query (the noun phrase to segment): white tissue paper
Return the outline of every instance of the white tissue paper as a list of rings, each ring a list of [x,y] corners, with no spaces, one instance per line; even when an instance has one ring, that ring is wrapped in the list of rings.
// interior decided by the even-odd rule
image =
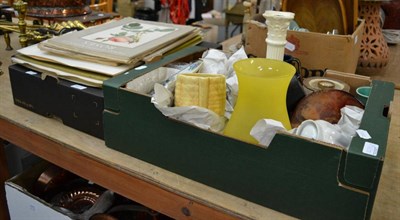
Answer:
[[[342,108],[341,109],[341,117],[337,124],[333,125],[341,136],[335,144],[347,149],[350,145],[352,138],[356,135],[356,131],[359,127],[361,120],[363,116],[364,110],[360,108],[359,107],[346,105]],[[331,143],[330,140],[328,140],[318,139],[318,140],[326,142]],[[299,128],[301,125],[300,123]]]
[[[148,73],[144,74],[136,79],[131,81],[126,84],[127,89],[142,93],[147,94],[151,93],[154,88],[155,83],[161,83],[166,80],[171,76],[176,74],[179,70],[174,68],[162,67],[160,67]]]
[[[197,61],[192,63],[188,65],[182,70],[179,71],[174,74],[169,76],[163,83],[164,87],[168,89],[170,92],[174,92],[175,88],[175,84],[178,76],[179,74],[188,73],[195,73],[199,71],[199,70],[203,65],[203,61],[199,60]]]
[[[286,131],[286,130],[281,122],[271,119],[261,119],[254,125],[250,132],[250,135],[256,139],[259,143],[259,144],[263,146],[268,147],[278,130],[279,131]]]
[[[232,76],[237,75],[234,72],[233,65],[236,61],[248,58],[248,57],[245,51],[243,45],[242,47],[229,57],[229,58],[226,65],[228,71],[227,72],[227,78],[234,77]]]
[[[209,109],[197,106],[191,106],[173,107],[173,91],[169,90],[159,83],[154,83],[154,94],[152,97],[151,101],[155,106],[158,109],[166,116],[185,122],[192,124],[198,127],[216,132],[222,132],[225,126],[226,121],[226,117],[221,117]],[[226,54],[219,50],[211,49],[204,53],[202,60],[203,63],[197,72],[213,74],[222,74],[226,76],[227,80],[227,92],[226,115],[230,116],[230,114],[233,110],[233,107],[236,100],[237,92],[237,80],[236,75],[233,71],[232,64],[238,60],[248,58],[243,47],[234,54],[228,58]],[[176,80],[176,76],[175,78],[172,80]]]
[[[352,135],[354,135],[355,131],[359,126],[361,122],[363,116],[364,110],[356,106],[351,106],[347,105],[341,109],[341,117],[337,124],[339,126],[345,131],[348,132],[353,131]],[[346,130],[350,128],[352,130]]]
[[[322,135],[320,136],[326,138],[325,140],[321,138],[317,140],[335,144],[343,147],[344,148],[348,148],[351,142],[351,139],[356,135],[356,131],[359,127],[361,120],[363,116],[364,110],[355,106],[346,106],[341,109],[341,117],[337,124],[332,124],[332,127],[336,127],[337,134],[334,135],[340,135],[340,138],[334,143],[329,139],[329,134],[324,136]],[[284,131],[292,134],[296,134],[296,128],[289,131],[286,131],[284,127],[281,122],[270,119],[261,119],[254,125],[250,133],[250,135],[254,137],[262,146],[268,147],[278,130],[279,131]],[[330,123],[325,121],[324,121],[326,123]],[[299,127],[302,125],[300,123]]]
[[[362,119],[364,112],[364,110],[358,107],[354,106],[349,106],[347,105],[341,109],[341,117],[337,124],[340,128],[343,134],[345,140],[347,140],[348,144],[344,147],[348,148],[351,142],[351,140],[356,134],[357,129],[358,129]]]
[[[195,106],[171,107],[173,104],[173,94],[161,84],[156,84],[154,87],[155,93],[151,100],[155,107],[161,111],[163,115],[172,118],[192,124],[198,127],[216,132],[222,131],[225,125],[226,119],[217,115],[217,114],[210,110],[206,108]]]
[[[248,58],[243,46],[228,58],[226,54],[220,50],[212,49],[203,54],[203,65],[199,72],[206,73],[219,73],[225,75],[226,79],[227,96],[226,101],[227,99],[225,110],[225,117],[229,119],[232,113],[237,99],[238,91],[238,81],[235,71],[234,73],[233,65],[236,61]]]
[[[203,59],[203,65],[199,72],[204,73],[209,73],[222,74],[226,76],[227,72],[227,68],[226,67],[228,59],[226,55],[226,54],[219,50],[214,49],[210,49],[204,53],[203,56],[202,61]]]

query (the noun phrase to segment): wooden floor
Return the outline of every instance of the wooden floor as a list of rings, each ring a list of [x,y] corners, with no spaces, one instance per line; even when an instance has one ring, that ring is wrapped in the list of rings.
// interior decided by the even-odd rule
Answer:
[[[390,132],[395,134],[392,138],[388,140],[389,144],[392,147],[387,149],[384,167],[383,166],[382,176],[385,176],[379,184],[378,191],[375,201],[376,204],[380,203],[393,204],[393,209],[384,209],[385,206],[375,206],[372,215],[372,219],[392,219],[387,216],[397,216],[400,220],[400,201],[396,197],[400,196],[400,185],[394,185],[394,180],[400,178],[400,128],[400,124],[399,120],[391,120]],[[394,82],[396,85],[395,98],[397,101],[393,105],[399,106],[400,94],[400,45],[389,45],[390,53],[390,58],[387,66],[375,72],[359,70],[357,70],[356,74],[367,75],[374,79]],[[379,189],[388,187],[393,189],[392,194]],[[388,218],[381,218],[386,216]],[[398,114],[397,112],[392,114]]]
[[[390,53],[389,57],[390,55],[389,61],[387,66],[381,69],[374,71],[365,71],[361,69],[357,69],[356,74],[365,75],[369,76],[374,79],[388,81],[394,82],[396,85],[397,90],[399,90],[400,88],[400,45],[389,45]]]

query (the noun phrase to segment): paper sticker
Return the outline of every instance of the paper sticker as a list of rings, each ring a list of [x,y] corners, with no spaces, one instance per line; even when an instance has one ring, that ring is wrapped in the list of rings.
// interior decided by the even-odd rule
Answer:
[[[213,17],[214,16],[210,13],[205,13],[201,14],[202,18],[205,19],[212,19]]]
[[[362,152],[369,155],[376,156],[377,156],[378,150],[379,149],[379,145],[369,142],[365,142]]]
[[[360,129],[359,129],[355,131],[357,132],[357,133],[361,138],[366,139],[371,139],[371,137],[369,133],[368,132],[368,131]]]
[[[37,72],[33,71],[26,71],[25,73],[30,75],[34,75],[39,74]]]
[[[87,87],[81,85],[75,84],[70,87],[80,90],[86,89]]]
[[[137,67],[136,66],[135,70],[141,70],[147,68],[147,66],[146,65],[142,65]]]
[[[285,48],[289,50],[290,51],[294,51],[296,49],[295,45],[291,43],[288,41],[285,46]]]

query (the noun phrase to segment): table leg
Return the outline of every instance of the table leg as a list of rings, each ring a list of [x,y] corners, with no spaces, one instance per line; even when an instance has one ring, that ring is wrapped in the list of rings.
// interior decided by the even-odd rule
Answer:
[[[10,178],[9,175],[5,152],[4,147],[4,142],[0,137],[0,181],[1,185],[0,190],[0,220],[8,220],[9,218],[8,207],[7,207],[5,191],[4,184],[5,181]]]
[[[6,45],[6,50],[8,51],[13,50],[13,49],[11,45],[10,35],[9,37],[10,32],[6,30],[4,32],[4,38]]]
[[[229,34],[229,26],[230,22],[227,17],[226,19],[225,17],[225,36],[224,40],[227,40],[229,35],[228,32]]]

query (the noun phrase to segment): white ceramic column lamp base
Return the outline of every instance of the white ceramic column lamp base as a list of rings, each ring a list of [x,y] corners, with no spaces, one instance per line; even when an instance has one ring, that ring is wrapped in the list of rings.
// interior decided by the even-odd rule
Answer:
[[[287,42],[286,40],[287,32],[290,23],[294,18],[295,13],[289,12],[275,11],[271,10],[267,10],[263,15],[265,17],[268,30],[268,34],[266,39],[267,47],[266,58],[271,59],[283,61],[285,46]]]

